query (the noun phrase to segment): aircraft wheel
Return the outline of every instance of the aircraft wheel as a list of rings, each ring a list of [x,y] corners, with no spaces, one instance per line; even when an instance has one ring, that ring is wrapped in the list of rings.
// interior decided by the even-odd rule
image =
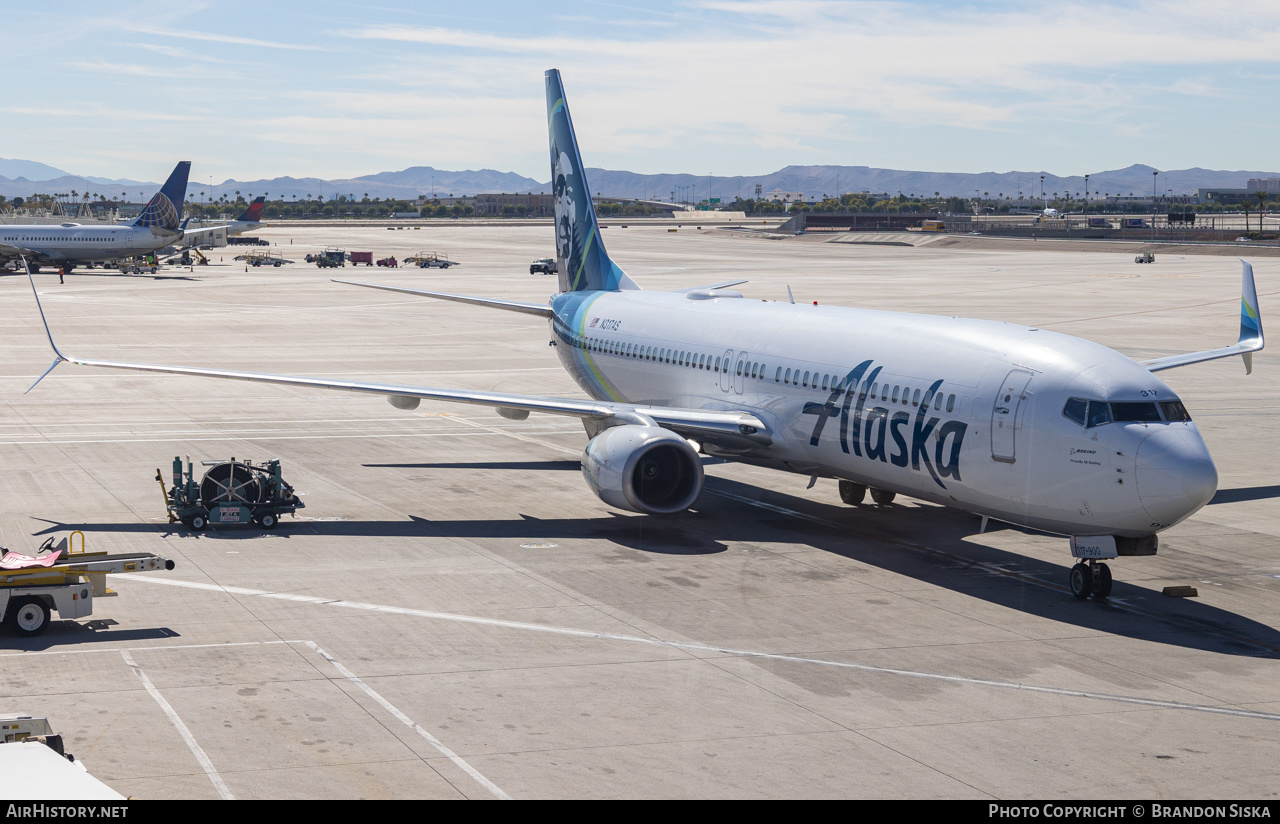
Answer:
[[[23,636],[33,636],[38,635],[47,629],[50,619],[50,611],[46,604],[40,599],[34,597],[16,598],[13,606],[10,620],[17,633]]]
[[[893,502],[896,496],[895,492],[871,487],[870,491],[872,499],[877,505],[887,505]]]
[[[1113,584],[1113,580],[1111,572],[1108,566],[1104,563],[1098,563],[1094,569],[1094,574],[1092,584],[1093,594],[1095,598],[1106,599],[1111,593]]]
[[[1086,600],[1092,593],[1093,573],[1087,564],[1081,562],[1072,567],[1069,580],[1071,591],[1074,597],[1080,600]]]
[[[867,490],[867,486],[844,480],[839,480],[839,493],[842,501],[849,505],[858,505],[862,503],[865,497]]]

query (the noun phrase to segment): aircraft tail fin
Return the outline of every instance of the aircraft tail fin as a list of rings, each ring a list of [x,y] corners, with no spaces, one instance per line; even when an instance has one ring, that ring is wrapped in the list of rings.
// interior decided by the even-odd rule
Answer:
[[[610,258],[605,249],[599,227],[558,70],[550,68],[545,75],[552,179],[551,183],[554,202],[559,285],[561,291],[614,291],[640,288]]]
[[[265,196],[259,196],[252,201],[246,209],[236,220],[240,222],[260,222],[265,202]]]
[[[143,227],[156,227],[175,232],[179,230],[182,205],[185,199],[191,161],[180,161],[158,193],[153,197],[132,225]]]

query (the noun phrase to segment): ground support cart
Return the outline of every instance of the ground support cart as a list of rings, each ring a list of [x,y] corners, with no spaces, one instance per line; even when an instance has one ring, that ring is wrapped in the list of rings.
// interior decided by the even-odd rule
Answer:
[[[175,456],[172,471],[172,486],[164,491],[171,524],[180,521],[193,531],[201,531],[211,524],[215,526],[257,524],[266,529],[276,528],[281,515],[294,513],[305,506],[288,483],[283,481],[279,459],[273,459],[260,464],[232,459],[228,461],[202,461],[202,465],[210,467],[199,482],[194,479],[193,464],[188,457],[184,468],[182,459]],[[156,479],[164,488],[163,476],[157,468]]]

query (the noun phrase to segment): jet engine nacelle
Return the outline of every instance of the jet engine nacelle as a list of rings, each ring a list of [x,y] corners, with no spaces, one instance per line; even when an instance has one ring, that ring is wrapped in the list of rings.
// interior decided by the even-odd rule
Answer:
[[[699,497],[703,483],[703,472],[699,456],[686,440],[675,433],[656,426],[622,425],[606,429],[588,443],[582,458],[582,469],[587,482],[602,501],[617,508],[649,514],[668,514],[686,510]]]

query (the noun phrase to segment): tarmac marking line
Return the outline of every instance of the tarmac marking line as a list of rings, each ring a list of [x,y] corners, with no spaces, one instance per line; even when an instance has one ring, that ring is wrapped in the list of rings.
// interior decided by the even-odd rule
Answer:
[[[147,691],[159,705],[199,763],[222,799],[227,800],[235,799],[210,760],[176,712],[154,685],[127,650],[121,650],[121,655],[126,663],[140,680]]]
[[[243,436],[230,435],[221,437],[190,437],[179,434],[162,437],[119,438],[87,440],[62,438],[43,438],[36,440],[22,440],[0,441],[0,445],[45,445],[78,444],[139,443],[160,443],[177,441],[188,442],[259,441],[328,440],[342,440],[353,439],[471,437],[477,434],[472,432],[422,433],[347,434],[339,432],[301,435]],[[513,436],[524,440],[524,436]],[[476,425],[480,428],[485,429],[484,425]]]
[[[123,573],[115,578],[158,585],[176,586],[237,595],[261,597],[327,606],[332,606],[376,612],[574,637],[642,644],[692,652],[717,654],[745,658],[756,658],[961,684],[1122,703],[1156,708],[1199,712],[1280,722],[1280,714],[1265,713],[1224,706],[1195,704],[1131,696],[999,681],[938,673],[923,672],[801,656],[731,648],[693,642],[685,642],[508,620],[299,595],[150,577]]]
[[[511,801],[511,797],[438,739],[415,722],[370,687],[366,683],[313,642],[304,640],[305,645],[329,662],[341,675],[354,684],[399,720],[426,740],[435,748],[497,798]]]

